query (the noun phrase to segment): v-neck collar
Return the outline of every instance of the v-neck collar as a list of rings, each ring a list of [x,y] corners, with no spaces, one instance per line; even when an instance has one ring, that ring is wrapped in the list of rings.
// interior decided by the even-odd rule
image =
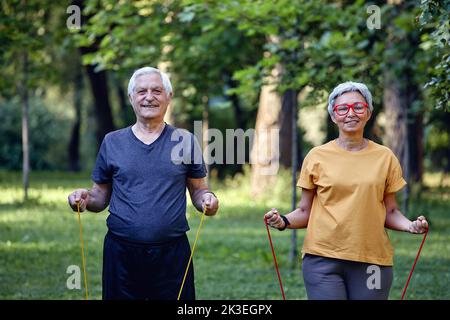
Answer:
[[[154,141],[149,144],[144,143],[144,142],[137,137],[134,133],[132,129],[133,124],[129,127],[129,131],[133,139],[143,146],[148,147],[150,147],[156,144],[166,132],[169,125],[165,122],[164,123],[164,127],[160,134]]]

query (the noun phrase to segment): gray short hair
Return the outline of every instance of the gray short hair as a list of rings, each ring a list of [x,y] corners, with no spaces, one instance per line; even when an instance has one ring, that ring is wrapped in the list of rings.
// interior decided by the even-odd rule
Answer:
[[[143,75],[148,74],[156,73],[160,75],[163,85],[164,89],[168,97],[173,91],[172,90],[172,86],[169,78],[167,74],[163,72],[156,68],[150,67],[142,67],[134,72],[129,81],[128,88],[128,95],[131,96],[135,87],[135,82],[136,78]]]
[[[371,113],[373,110],[372,95],[368,88],[365,84],[356,82],[349,81],[340,84],[334,88],[328,99],[328,111],[331,117],[333,117],[333,107],[336,99],[345,93],[350,92],[359,92],[365,99]]]

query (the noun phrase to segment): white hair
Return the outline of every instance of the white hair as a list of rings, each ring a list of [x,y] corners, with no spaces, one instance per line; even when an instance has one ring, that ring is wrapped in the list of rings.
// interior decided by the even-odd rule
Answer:
[[[349,81],[340,84],[334,88],[328,99],[328,111],[331,117],[333,117],[333,107],[336,99],[345,93],[350,92],[359,92],[365,99],[371,113],[373,110],[372,95],[368,88],[365,84],[356,82]]]
[[[162,82],[163,86],[167,96],[168,96],[173,92],[172,90],[172,86],[169,78],[167,74],[163,72],[156,68],[150,67],[142,67],[134,72],[129,81],[128,88],[128,95],[131,96],[135,88],[135,80],[140,76],[148,74],[156,73],[160,75]]]

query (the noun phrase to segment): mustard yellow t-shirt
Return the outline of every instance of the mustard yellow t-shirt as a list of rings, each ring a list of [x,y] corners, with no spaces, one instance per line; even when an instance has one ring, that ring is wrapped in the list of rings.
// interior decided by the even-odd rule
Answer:
[[[306,189],[316,189],[311,210],[302,252],[327,257],[389,266],[393,266],[393,249],[385,228],[386,211],[383,199],[385,194],[399,191],[406,183],[402,176],[402,170],[398,160],[390,149],[369,140],[368,145],[362,150],[353,152],[340,148],[334,140],[323,145],[313,148],[307,155],[304,160],[297,186]]]

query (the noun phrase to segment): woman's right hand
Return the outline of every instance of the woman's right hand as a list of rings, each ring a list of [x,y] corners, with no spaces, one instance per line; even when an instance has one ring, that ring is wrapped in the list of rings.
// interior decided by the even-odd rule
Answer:
[[[271,210],[264,215],[264,219],[266,220],[268,225],[274,228],[275,228],[279,229],[284,228],[285,224],[278,211],[276,208],[272,208]]]

